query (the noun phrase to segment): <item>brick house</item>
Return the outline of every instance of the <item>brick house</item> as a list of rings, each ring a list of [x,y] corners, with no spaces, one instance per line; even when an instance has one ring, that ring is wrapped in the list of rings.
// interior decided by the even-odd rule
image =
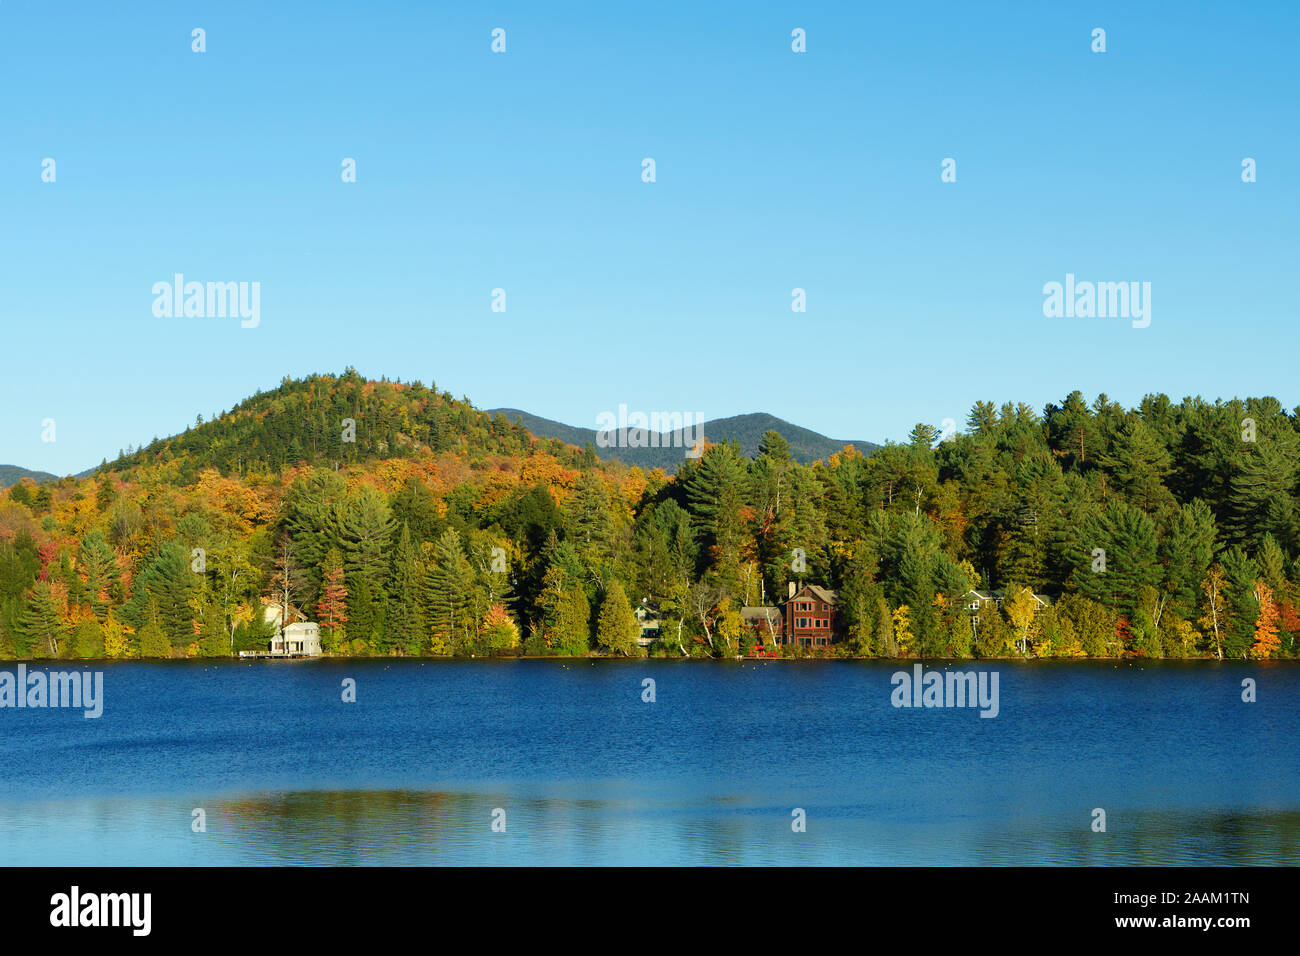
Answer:
[[[783,622],[783,643],[811,647],[828,647],[833,641],[836,593],[813,584],[798,586],[790,582],[790,595],[784,605]]]

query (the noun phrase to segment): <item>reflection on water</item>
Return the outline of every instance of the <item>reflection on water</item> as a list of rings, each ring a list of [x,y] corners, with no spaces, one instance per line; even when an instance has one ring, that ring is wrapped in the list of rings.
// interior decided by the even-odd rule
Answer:
[[[1300,750],[1293,743],[1300,710],[1300,667],[1256,664],[999,664],[1001,709],[994,720],[968,710],[901,710],[890,705],[892,664],[845,662],[710,664],[661,661],[545,662],[314,661],[288,665],[238,663],[106,665],[103,718],[50,710],[0,710],[0,861],[10,864],[112,865],[337,864],[1299,864]],[[1259,703],[1241,702],[1242,678],[1259,681]],[[1105,809],[1108,833],[1090,831],[1092,809]],[[642,679],[657,680],[657,703],[641,701]],[[341,702],[343,678],[357,681],[357,703]],[[192,809],[206,810],[206,833],[191,832]],[[790,828],[795,807],[807,811],[806,833]],[[496,807],[507,814],[504,834],[490,828]]]
[[[1053,865],[1176,865],[1300,865],[1300,812],[1113,812],[1107,834],[1093,833],[1072,817],[1026,815],[1000,820],[962,819],[901,826],[869,806],[809,807],[807,832],[793,833],[789,807],[766,805],[757,800],[713,800],[703,805],[677,800],[643,801],[511,793],[386,790],[382,791],[299,791],[245,795],[206,802],[206,833],[191,832],[193,800],[105,798],[64,803],[0,804],[0,858],[8,864],[53,865],[755,865],[1004,865],[1030,863]],[[491,823],[495,808],[505,809],[506,832],[492,832]]]

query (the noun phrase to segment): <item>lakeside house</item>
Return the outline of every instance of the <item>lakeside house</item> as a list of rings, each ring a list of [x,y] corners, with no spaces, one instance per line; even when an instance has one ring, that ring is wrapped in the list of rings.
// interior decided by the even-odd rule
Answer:
[[[660,637],[661,633],[662,621],[659,608],[647,600],[642,600],[633,611],[639,625],[638,646],[647,647]]]
[[[808,647],[829,646],[833,641],[834,622],[836,607],[836,592],[813,585],[801,585],[797,587],[793,581],[789,583],[789,598],[785,603],[784,623],[785,643]]]
[[[977,613],[982,609],[991,605],[1001,608],[1007,597],[1006,591],[1000,590],[977,590],[973,589],[965,594],[966,608],[973,613]],[[1050,607],[1052,603],[1051,596],[1035,593],[1026,587],[1021,589],[1021,593],[1029,592],[1034,600],[1035,614],[1042,610]]]
[[[966,607],[973,633],[978,634],[980,619],[980,611],[992,607],[1001,608],[1008,596],[1004,590],[972,590],[965,595]],[[1019,593],[1029,593],[1034,600],[1033,609],[1034,616],[1052,605],[1052,599],[1047,595],[1034,593],[1029,587],[1023,587]]]
[[[323,653],[321,641],[319,624],[307,620],[305,614],[291,604],[263,598],[263,620],[274,629],[269,648],[270,656],[319,656]],[[287,608],[287,624],[285,622]]]
[[[272,637],[270,647],[272,656],[320,656],[322,652],[320,629],[317,623],[304,621],[289,624]]]
[[[836,607],[836,592],[816,585],[789,582],[789,595],[780,607],[766,606],[747,606],[740,609],[742,625],[752,630],[756,645],[791,644],[806,647],[826,647],[833,643]]]

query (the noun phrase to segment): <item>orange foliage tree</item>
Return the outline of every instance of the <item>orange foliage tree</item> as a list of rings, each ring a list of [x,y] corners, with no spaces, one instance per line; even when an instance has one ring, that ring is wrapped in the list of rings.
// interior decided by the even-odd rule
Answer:
[[[1252,656],[1263,659],[1276,656],[1280,646],[1278,631],[1279,612],[1270,588],[1260,580],[1255,586],[1255,596],[1261,608],[1257,620],[1255,634],[1255,642],[1252,648]]]

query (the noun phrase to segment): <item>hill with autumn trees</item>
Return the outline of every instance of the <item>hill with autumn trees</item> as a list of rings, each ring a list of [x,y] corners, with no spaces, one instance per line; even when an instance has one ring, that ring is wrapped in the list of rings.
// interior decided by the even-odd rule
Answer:
[[[1297,486],[1300,417],[1270,398],[1210,402],[1149,395],[1136,410],[1076,392],[1038,412],[1025,405],[976,403],[963,431],[943,442],[930,424],[865,456],[851,448],[802,464],[778,431],[766,432],[751,457],[735,442],[716,443],[673,475],[628,465],[529,431],[419,383],[369,381],[351,371],[289,381],[185,432],[126,452],[89,477],[17,482],[0,493],[0,656],[29,658],[219,657],[267,646],[261,602],[287,588],[292,603],[320,625],[328,652],[349,655],[637,654],[632,603],[648,599],[663,617],[663,637],[651,653],[711,657],[745,653],[764,636],[741,626],[740,606],[771,602],[794,576],[838,591],[840,637],[830,654],[893,657],[1283,657],[1297,654],[1300,532]],[[966,596],[976,586],[1005,590],[1004,608],[984,608],[973,628]],[[1051,595],[1051,607],[1036,612],[1026,594]],[[807,568],[794,573],[796,548]]]

